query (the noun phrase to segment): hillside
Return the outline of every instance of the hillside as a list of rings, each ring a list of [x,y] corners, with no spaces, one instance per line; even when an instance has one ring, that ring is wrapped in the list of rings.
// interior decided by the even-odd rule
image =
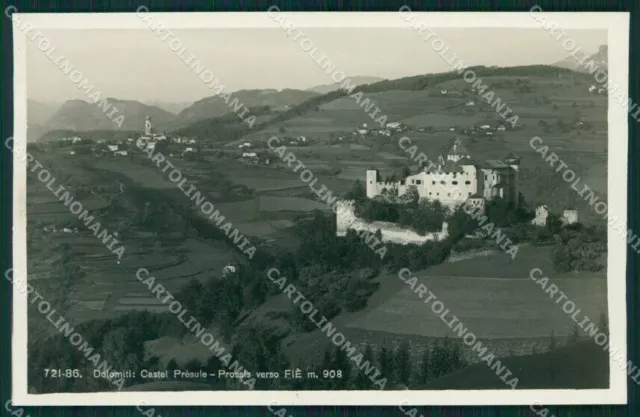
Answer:
[[[27,121],[29,126],[44,125],[56,112],[60,107],[59,103],[49,102],[46,103],[30,99],[27,99]]]
[[[318,93],[291,89],[278,90],[268,89],[263,90],[241,90],[232,93],[231,99],[237,98],[238,102],[249,108],[266,106],[274,110],[285,110],[318,95]],[[219,117],[232,112],[231,100],[228,104],[222,96],[217,95],[202,99],[185,108],[178,114],[178,118],[173,124],[173,128],[183,127],[202,120]]]
[[[355,77],[351,77],[350,80],[351,84],[356,85],[365,85],[375,83],[386,80],[380,77],[364,76],[357,76]],[[312,91],[321,94],[325,94],[339,89],[341,84],[335,83],[330,84],[320,85],[307,89],[307,91]]]
[[[517,389],[604,389],[609,387],[609,367],[608,354],[591,340],[587,340],[574,345],[561,347],[551,352],[524,356],[514,356],[501,359],[503,365],[519,378]],[[496,376],[496,372],[488,367],[486,363],[479,363],[463,369],[458,372],[446,375],[426,385],[424,389],[435,390],[454,389],[458,390],[483,389],[505,389],[504,383]]]
[[[551,65],[562,68],[570,69],[575,71],[584,73],[590,71],[586,68],[586,64],[593,60],[598,68],[602,68],[606,70],[608,67],[608,49],[607,45],[601,45],[598,52],[590,56],[585,60],[582,66],[574,57],[570,56]],[[581,59],[582,55],[577,56]]]
[[[105,112],[98,105],[81,100],[70,100],[64,103],[60,109],[55,113],[44,127],[49,131],[66,129],[80,132],[91,130],[120,130],[143,131],[145,118],[150,116],[156,128],[161,130],[177,117],[176,115],[154,106],[149,106],[137,101],[108,98],[108,102],[118,110],[112,114],[114,119],[119,115],[124,115],[124,121],[120,127],[106,115],[112,110]]]
[[[143,103],[150,106],[154,106],[166,111],[177,115],[180,112],[191,105],[193,102],[172,102],[166,101],[153,100],[149,101],[146,101]]]

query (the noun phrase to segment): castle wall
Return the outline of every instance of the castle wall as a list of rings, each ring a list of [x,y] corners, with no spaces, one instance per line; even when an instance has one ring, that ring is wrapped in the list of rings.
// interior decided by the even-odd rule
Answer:
[[[342,201],[337,203],[337,207],[336,236],[346,236],[349,229],[362,232],[375,233],[380,229],[382,236],[382,241],[401,244],[421,244],[428,241],[439,240],[445,239],[448,235],[448,226],[446,222],[443,223],[443,229],[439,232],[428,233],[425,235],[420,235],[412,230],[399,227],[391,223],[381,222],[372,222],[370,223],[356,217],[355,212],[355,203],[352,201]]]

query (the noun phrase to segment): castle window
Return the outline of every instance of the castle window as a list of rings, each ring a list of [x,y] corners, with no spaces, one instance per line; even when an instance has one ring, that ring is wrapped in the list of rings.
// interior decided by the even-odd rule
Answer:
[[[421,183],[422,185],[422,181],[420,180],[416,180],[416,184],[420,185]]]
[[[467,185],[471,184],[471,182],[469,181],[465,181],[466,186]]]
[[[439,196],[439,192],[435,195]]]
[[[446,195],[450,197],[452,195],[449,193]]]
[[[440,181],[440,184],[445,185],[446,185],[446,181]]]
[[[489,180],[488,179],[488,175],[485,174],[485,181]]]
[[[452,181],[453,186],[454,185],[457,185],[459,183],[456,181]]]
[[[374,183],[372,182],[374,181],[370,180],[370,184]]]
[[[472,193],[470,192],[468,194],[470,197]]]
[[[428,195],[432,195],[432,192],[429,192]]]
[[[411,182],[411,184],[414,184],[415,182],[416,181],[412,179]]]

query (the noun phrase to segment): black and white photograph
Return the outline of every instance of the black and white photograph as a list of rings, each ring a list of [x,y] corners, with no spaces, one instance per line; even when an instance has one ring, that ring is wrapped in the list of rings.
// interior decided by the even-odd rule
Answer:
[[[281,417],[294,405],[393,405],[410,417],[418,415],[414,405],[527,405],[534,415],[546,415],[544,404],[626,404],[628,384],[640,384],[640,369],[627,358],[626,278],[627,250],[640,254],[640,237],[627,224],[628,117],[637,120],[640,109],[628,96],[629,13],[550,13],[533,4],[527,13],[417,13],[406,6],[386,13],[288,13],[275,6],[253,13],[162,13],[144,5],[129,13],[27,14],[10,5],[4,12],[13,23],[15,134],[3,142],[13,155],[13,267],[3,274],[13,284],[12,399],[24,405],[136,405],[144,414],[144,405],[262,405]]]

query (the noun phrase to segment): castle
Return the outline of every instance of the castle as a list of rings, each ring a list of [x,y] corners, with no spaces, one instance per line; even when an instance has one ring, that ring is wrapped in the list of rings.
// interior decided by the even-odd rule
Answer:
[[[373,198],[384,193],[399,196],[404,195],[411,186],[416,187],[420,198],[440,201],[443,205],[454,207],[468,200],[470,204],[483,209],[485,201],[498,197],[502,198],[507,202],[518,206],[518,171],[520,163],[519,158],[511,154],[500,160],[493,160],[477,161],[473,159],[460,139],[456,139],[447,153],[447,161],[440,155],[438,159],[438,165],[432,164],[416,174],[411,175],[400,181],[392,182],[383,182],[379,181],[377,170],[366,170],[366,193],[368,198]]]

